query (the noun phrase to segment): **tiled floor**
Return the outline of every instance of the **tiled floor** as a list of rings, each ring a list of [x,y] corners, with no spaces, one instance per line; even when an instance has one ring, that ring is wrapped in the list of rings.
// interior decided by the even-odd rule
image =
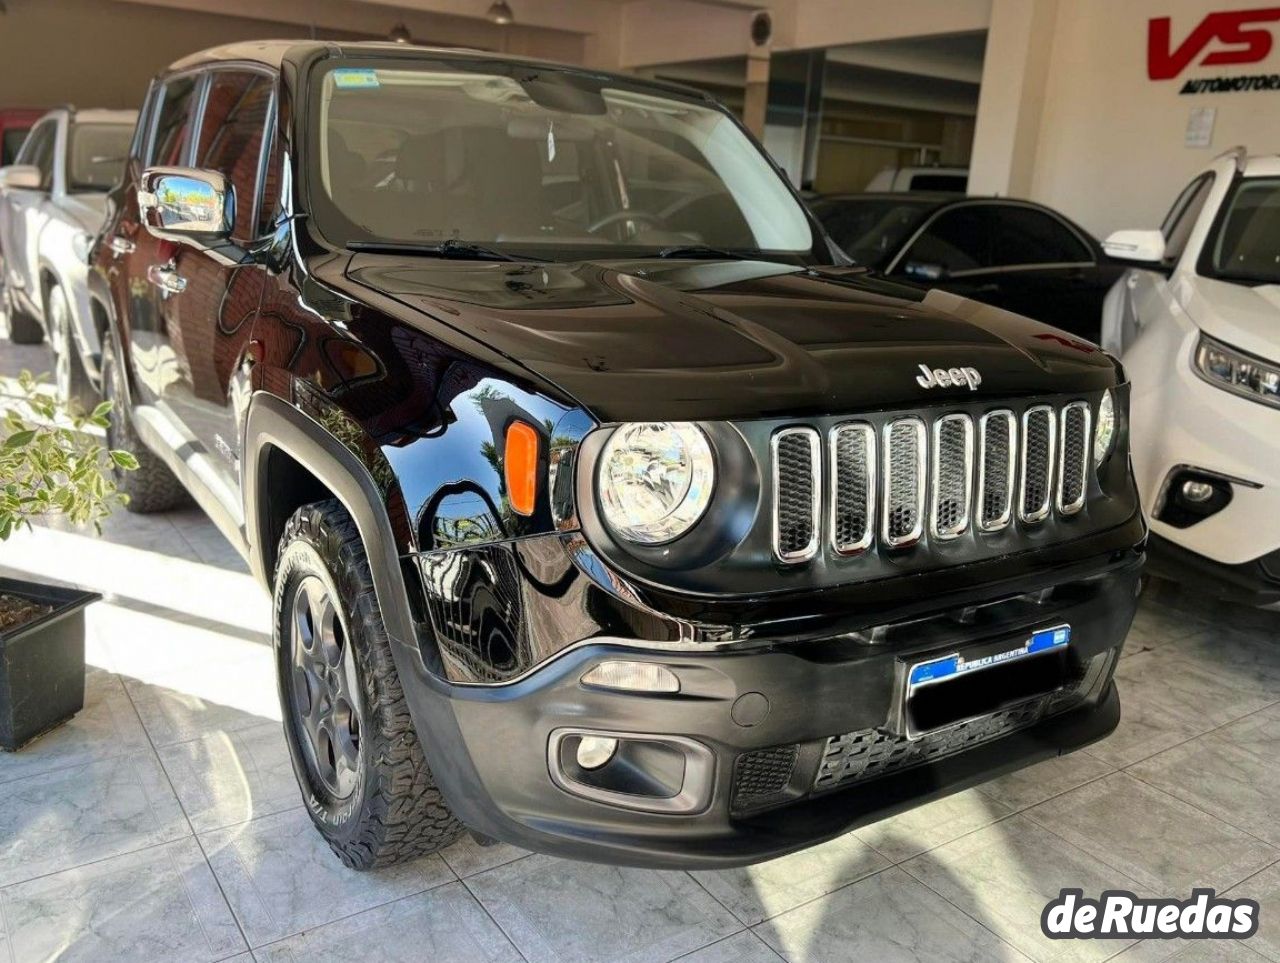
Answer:
[[[320,961],[360,959],[471,961],[689,960],[712,963],[789,960],[1045,960],[1280,959],[1280,616],[1224,606],[1157,582],[1146,595],[1119,672],[1125,718],[1116,734],[1098,746],[907,813],[812,850],[745,870],[714,873],[661,873],[574,863],[463,841],[440,855],[372,874],[348,873],[323,846],[301,807],[280,732],[270,653],[268,601],[199,510],[187,509],[155,517],[115,516],[102,539],[46,527],[0,546],[0,571],[63,579],[98,588],[107,598],[89,611],[88,705],[74,721],[17,755],[0,756],[0,960]],[[1063,886],[1185,896],[1195,884],[1261,900],[1261,930],[1247,944],[1051,942],[1040,935],[1040,909]],[[0,348],[0,377],[43,356]]]

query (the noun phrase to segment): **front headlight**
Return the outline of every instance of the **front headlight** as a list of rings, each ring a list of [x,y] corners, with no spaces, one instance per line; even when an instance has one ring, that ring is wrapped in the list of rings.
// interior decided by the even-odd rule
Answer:
[[[1114,401],[1111,389],[1106,389],[1099,405],[1094,431],[1093,450],[1095,466],[1100,468],[1111,453],[1115,443],[1116,427]]]
[[[1193,365],[1200,376],[1213,385],[1262,404],[1280,408],[1280,365],[1264,362],[1201,334]]]
[[[78,233],[73,235],[71,245],[74,253],[80,261],[87,262],[94,240],[93,236],[86,233]]]
[[[604,518],[612,532],[630,541],[650,545],[672,541],[687,532],[705,512],[714,487],[715,469],[713,454],[703,432],[691,422],[625,424],[618,428],[605,446],[600,459],[597,482]]]

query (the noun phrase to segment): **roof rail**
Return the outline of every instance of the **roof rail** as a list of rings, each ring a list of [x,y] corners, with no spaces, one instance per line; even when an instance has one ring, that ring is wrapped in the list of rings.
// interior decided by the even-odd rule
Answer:
[[[1214,161],[1230,157],[1234,160],[1236,171],[1241,172],[1244,170],[1248,156],[1247,148],[1243,145],[1236,145],[1223,152],[1215,157]]]

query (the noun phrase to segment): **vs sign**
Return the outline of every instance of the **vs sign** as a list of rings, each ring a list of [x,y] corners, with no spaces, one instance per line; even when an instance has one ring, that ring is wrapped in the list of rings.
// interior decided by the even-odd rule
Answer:
[[[1149,21],[1148,38],[1148,75],[1151,80],[1165,80],[1175,78],[1200,57],[1199,64],[1203,66],[1256,63],[1266,58],[1272,51],[1274,38],[1270,26],[1249,26],[1280,22],[1280,6],[1247,10],[1214,12],[1209,14],[1175,48],[1172,42],[1171,17],[1154,18]]]

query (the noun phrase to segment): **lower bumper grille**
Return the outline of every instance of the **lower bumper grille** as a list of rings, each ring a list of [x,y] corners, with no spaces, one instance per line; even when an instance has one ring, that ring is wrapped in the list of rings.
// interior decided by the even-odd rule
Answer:
[[[1048,696],[1036,699],[913,741],[875,729],[861,730],[829,738],[814,784],[815,791],[830,790],[852,782],[871,778],[925,763],[959,752],[1033,724],[1041,718],[1048,702]]]

